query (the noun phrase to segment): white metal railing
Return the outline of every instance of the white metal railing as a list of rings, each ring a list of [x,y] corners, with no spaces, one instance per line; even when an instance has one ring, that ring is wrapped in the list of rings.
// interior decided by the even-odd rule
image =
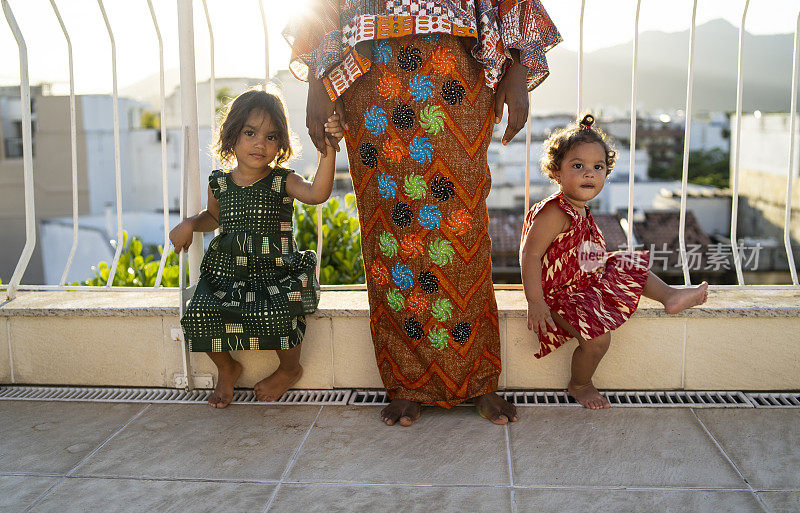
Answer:
[[[19,49],[20,79],[20,92],[22,100],[22,136],[26,218],[26,242],[10,282],[0,286],[11,299],[19,289],[52,290],[138,290],[131,287],[116,287],[112,285],[121,253],[123,236],[122,187],[117,80],[117,54],[115,37],[102,0],[96,0],[105,24],[111,47],[117,244],[106,287],[72,287],[65,284],[78,244],[77,144],[75,95],[72,44],[69,31],[61,16],[55,0],[50,0],[52,10],[61,27],[66,42],[69,65],[70,97],[71,165],[73,189],[73,241],[62,276],[57,286],[22,285],[21,280],[36,244],[34,190],[32,170],[32,151],[29,72],[27,47],[8,0],[0,0],[5,15]],[[181,82],[182,172],[181,217],[200,211],[201,203],[196,75],[194,51],[193,0],[177,0]],[[745,286],[737,239],[738,195],[742,105],[743,47],[749,0],[745,1],[739,31],[736,116],[732,165],[731,246],[739,286]],[[694,81],[694,54],[697,0],[693,4],[689,43],[679,235],[680,254],[685,284],[692,284],[686,254],[686,214],[689,150],[692,119],[692,97]],[[795,169],[796,102],[800,53],[800,13],[798,13],[794,44],[790,123],[790,154],[785,206],[784,243],[791,272],[792,286],[798,287],[798,280],[791,244],[790,228],[792,183]],[[152,0],[144,0],[151,16],[159,51],[162,184],[164,231],[164,249],[159,265],[155,288],[159,288],[166,261],[169,228],[167,182],[166,111],[164,61],[164,44]],[[637,119],[639,19],[641,0],[635,2],[631,86],[630,167],[628,189],[628,220],[633,219],[633,200]],[[215,50],[213,27],[206,0],[202,0],[210,47],[210,97],[212,133],[216,129]],[[577,111],[583,110],[584,22],[586,0],[580,0]],[[530,207],[530,161],[532,98],[529,98],[528,122],[526,127],[525,210]],[[262,22],[265,51],[265,83],[269,83],[269,46],[267,18],[263,0],[259,0],[258,7]],[[202,253],[201,245],[195,244],[190,248],[188,265],[191,283],[197,280]],[[322,208],[317,208],[318,239],[318,277],[322,258]],[[629,249],[634,247],[633,223],[628,221],[627,240]],[[324,286],[328,290],[347,288],[363,288],[362,286]],[[496,288],[519,288],[519,286],[499,286]],[[211,156],[212,169],[217,161]]]

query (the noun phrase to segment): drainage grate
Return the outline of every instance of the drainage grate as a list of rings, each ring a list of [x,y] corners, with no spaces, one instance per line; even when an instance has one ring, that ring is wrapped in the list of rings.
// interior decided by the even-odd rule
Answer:
[[[612,391],[602,393],[614,407],[752,407],[753,405],[742,392],[686,391]],[[579,404],[564,391],[501,391],[500,395],[513,404],[520,406],[579,406]],[[389,403],[385,390],[354,390],[349,404],[360,405],[384,405]]]
[[[756,408],[800,408],[800,393],[794,392],[796,393],[746,393],[746,395]]]
[[[5,386],[0,386],[0,400],[53,401],[116,402],[149,403],[205,403],[212,392],[209,390],[198,390],[188,391],[173,389],[151,388],[95,388],[61,387]],[[253,390],[235,390],[233,404],[296,404],[319,405],[347,405],[350,397],[350,390],[293,390],[286,393],[277,401],[270,403],[257,402]]]

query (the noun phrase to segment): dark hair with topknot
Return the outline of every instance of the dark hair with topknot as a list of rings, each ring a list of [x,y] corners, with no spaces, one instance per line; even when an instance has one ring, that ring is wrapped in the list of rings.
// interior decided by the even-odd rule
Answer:
[[[540,162],[542,172],[552,180],[555,180],[555,174],[560,168],[563,159],[567,152],[577,145],[587,143],[597,143],[602,145],[606,155],[607,176],[613,169],[617,154],[610,144],[607,134],[594,126],[595,119],[592,114],[587,113],[579,120],[567,127],[555,130],[543,143],[543,154]]]
[[[275,160],[275,165],[280,165],[288,161],[294,153],[292,146],[294,142],[290,132],[286,107],[277,87],[271,86],[269,91],[259,88],[252,88],[242,93],[233,100],[227,107],[220,123],[217,137],[213,149],[218,155],[223,165],[232,167],[236,161],[234,150],[237,140],[248,117],[252,111],[262,112],[268,116],[273,126],[278,133],[278,143],[279,147]]]

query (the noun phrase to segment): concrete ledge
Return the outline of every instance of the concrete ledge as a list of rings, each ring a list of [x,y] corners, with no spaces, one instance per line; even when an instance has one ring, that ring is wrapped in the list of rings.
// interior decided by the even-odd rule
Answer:
[[[707,304],[674,316],[667,315],[658,303],[645,299],[632,319],[613,334],[611,349],[595,374],[598,387],[619,389],[774,390],[800,389],[800,289],[711,290]],[[172,329],[178,327],[177,290],[102,292],[20,292],[17,298],[0,306],[0,383],[174,387],[176,375],[182,374],[182,345],[172,338]],[[310,317],[302,358],[306,372],[296,388],[381,388],[370,334],[367,298],[365,291],[324,291],[318,311]],[[525,326],[526,302],[520,290],[497,290],[503,367],[499,385],[508,389],[563,388],[567,382],[574,341],[540,360],[533,358],[539,344]],[[241,351],[233,354],[246,368],[237,386],[250,387],[277,367],[278,359],[272,351]],[[215,374],[214,366],[204,354],[191,355],[192,375],[207,378]]]
[[[130,316],[177,316],[179,297],[177,289],[142,290],[134,289],[130,291],[87,292],[77,291],[20,291],[15,299],[0,305],[0,316],[93,316],[97,317]],[[750,290],[734,289],[710,289],[707,303],[675,315],[668,315],[659,303],[643,297],[634,317],[695,318],[782,317],[800,318],[800,289],[769,289],[759,288]],[[323,291],[318,310],[312,317],[367,317],[369,313],[366,291],[337,291]],[[521,290],[498,290],[496,293],[500,317],[526,317],[527,304]]]

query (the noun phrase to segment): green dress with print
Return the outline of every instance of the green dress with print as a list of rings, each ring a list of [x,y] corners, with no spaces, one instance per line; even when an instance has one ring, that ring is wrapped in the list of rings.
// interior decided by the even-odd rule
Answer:
[[[238,186],[227,171],[212,171],[209,180],[210,191],[220,204],[219,220],[221,233],[211,241],[202,261],[200,281],[181,321],[189,351],[215,352],[234,350],[280,350],[291,349],[302,342],[306,328],[305,314],[315,312],[319,299],[319,285],[315,275],[316,255],[313,251],[298,251],[293,235],[293,198],[287,195],[285,188],[287,175],[293,171],[276,167],[269,175],[249,186]]]

